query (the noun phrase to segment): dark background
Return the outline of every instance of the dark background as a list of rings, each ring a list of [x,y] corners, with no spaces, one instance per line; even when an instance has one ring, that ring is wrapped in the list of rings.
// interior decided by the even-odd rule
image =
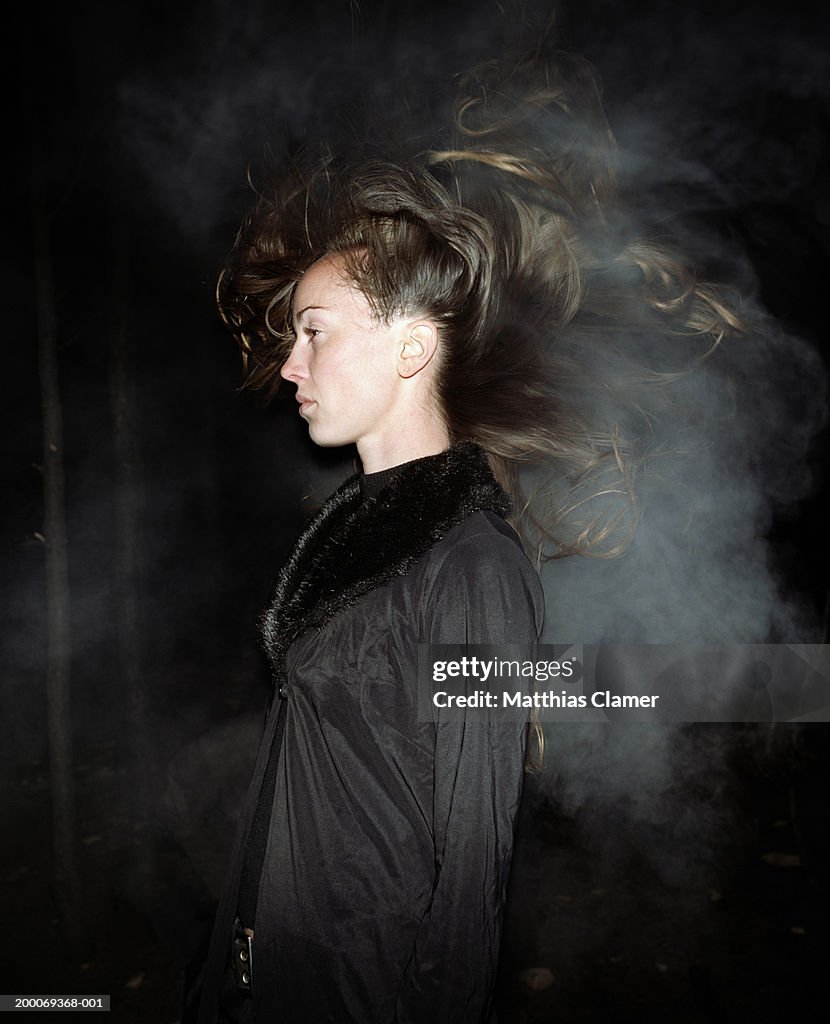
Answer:
[[[293,408],[238,393],[241,365],[213,306],[216,275],[250,198],[245,169],[269,147],[278,158],[299,143],[399,130],[428,144],[448,118],[453,75],[476,62],[533,42],[555,10],[542,3],[88,3],[34,8],[9,60],[4,277],[7,287],[2,447],[4,486],[2,829],[3,992],[111,992],[117,1021],[177,1020],[182,973],[204,939],[269,684],[254,622],[307,509],[352,470],[350,454],[313,452]],[[551,737],[548,775],[530,781],[521,826],[500,994],[506,1021],[767,1020],[806,1010],[825,970],[828,867],[827,725],[724,726],[635,735],[620,729]],[[759,415],[772,408],[777,434],[793,438],[793,471],[755,531],[784,614],[736,639],[822,643],[827,637],[827,433],[815,427],[826,370],[828,39],[823,5],[615,3],[589,0],[556,7],[556,44],[591,59],[603,78],[607,110],[651,222],[686,224],[698,258],[737,276],[790,340],[752,386]],[[72,715],[85,943],[67,947],[53,895],[45,673],[46,628],[37,311],[32,170],[39,172],[49,225],[63,415],[72,648]],[[125,560],[122,513],[131,521],[136,555]],[[590,614],[591,588],[569,600]],[[133,610],[119,633],[125,587]],[[126,418],[115,428],[114,393]],[[662,584],[644,584],[657,604]],[[729,593],[728,565],[716,585]]]

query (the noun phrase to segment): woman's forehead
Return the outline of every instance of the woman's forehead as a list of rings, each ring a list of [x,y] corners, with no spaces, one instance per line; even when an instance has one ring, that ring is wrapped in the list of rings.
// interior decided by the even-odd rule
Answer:
[[[367,301],[348,276],[344,257],[337,254],[325,256],[310,266],[300,279],[294,291],[292,303],[292,314],[295,318],[307,309],[334,309],[346,307],[353,311],[368,311],[369,307]]]

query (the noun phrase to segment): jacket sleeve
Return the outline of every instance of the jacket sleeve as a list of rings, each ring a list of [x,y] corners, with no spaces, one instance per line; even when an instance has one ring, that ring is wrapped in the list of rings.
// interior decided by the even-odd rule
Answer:
[[[435,732],[433,788],[434,887],[430,904],[422,921],[397,998],[397,1024],[470,1024],[488,1021],[491,1012],[515,823],[522,787],[527,726],[524,722],[493,721],[481,708],[468,710],[462,720],[438,717]],[[497,643],[501,641],[536,643],[541,616],[541,590],[538,578],[520,549],[510,538],[492,533],[455,545],[440,567],[426,597],[424,635],[429,643]]]

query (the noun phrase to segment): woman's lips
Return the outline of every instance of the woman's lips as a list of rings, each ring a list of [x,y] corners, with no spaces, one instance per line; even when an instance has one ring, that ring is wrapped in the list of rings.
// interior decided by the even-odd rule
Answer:
[[[315,402],[306,396],[297,395],[297,400],[299,404],[299,411],[300,415],[304,415]]]

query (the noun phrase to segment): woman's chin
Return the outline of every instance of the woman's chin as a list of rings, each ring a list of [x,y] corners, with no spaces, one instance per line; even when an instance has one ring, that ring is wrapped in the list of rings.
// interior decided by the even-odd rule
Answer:
[[[316,428],[313,424],[309,424],[309,436],[313,443],[320,447],[329,448],[342,447],[352,443],[352,439],[334,432],[327,431]]]

